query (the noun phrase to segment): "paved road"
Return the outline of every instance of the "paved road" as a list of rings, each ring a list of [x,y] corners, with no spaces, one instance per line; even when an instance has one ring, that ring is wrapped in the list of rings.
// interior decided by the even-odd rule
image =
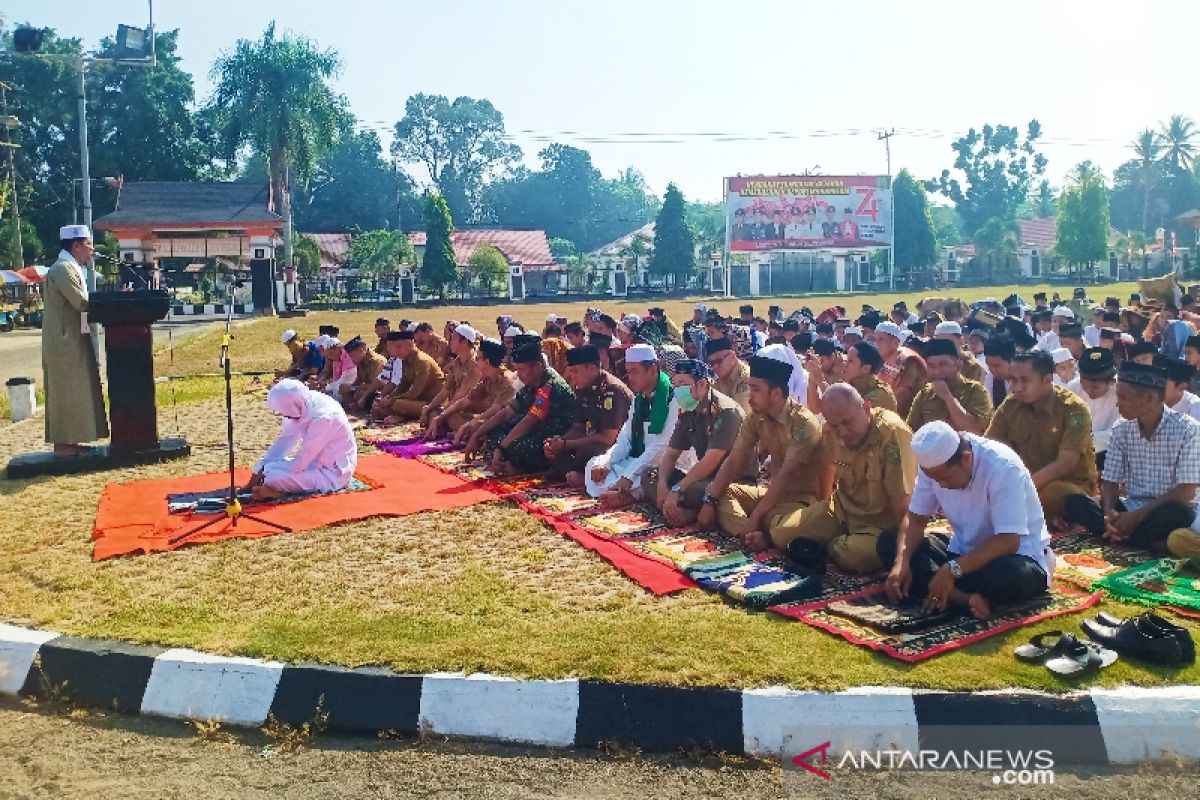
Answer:
[[[40,329],[20,329],[0,334],[0,391],[4,382],[12,377],[23,376],[33,377],[41,383]],[[224,321],[193,321],[163,322],[153,326],[155,345],[166,345],[169,333],[177,345],[183,339],[222,325]]]

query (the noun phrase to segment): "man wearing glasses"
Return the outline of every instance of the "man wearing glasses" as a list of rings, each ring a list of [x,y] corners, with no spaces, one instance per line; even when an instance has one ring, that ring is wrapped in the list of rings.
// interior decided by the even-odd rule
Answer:
[[[735,401],[742,409],[744,413],[749,413],[749,383],[750,373],[749,366],[738,358],[733,349],[732,342],[727,338],[718,338],[707,341],[706,352],[708,364],[718,376],[714,386],[717,391]]]

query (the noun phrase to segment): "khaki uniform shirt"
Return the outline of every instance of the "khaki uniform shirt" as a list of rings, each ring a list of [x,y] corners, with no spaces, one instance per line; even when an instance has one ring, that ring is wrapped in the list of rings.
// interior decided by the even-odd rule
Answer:
[[[433,399],[444,385],[444,374],[441,368],[431,356],[417,348],[403,360],[403,377],[393,398],[397,400],[422,400],[427,401]]]
[[[464,411],[471,413],[481,413],[494,405],[498,406],[510,404],[515,395],[514,374],[502,366],[499,371],[494,377],[482,377],[467,394],[467,405]]]
[[[380,338],[378,343],[373,350],[377,354],[387,357],[387,341],[385,336],[384,338]]]
[[[1098,481],[1090,410],[1086,403],[1072,391],[1055,386],[1047,397],[1033,404],[1020,403],[1010,395],[998,408],[986,433],[987,437],[1006,444],[1018,454],[1032,474],[1056,460],[1061,450],[1071,450],[1079,453],[1080,457],[1074,471],[1062,479],[1085,488],[1091,493],[1097,492]]]
[[[967,380],[960,375],[948,384],[951,393],[969,414],[979,419],[985,430],[991,420],[992,404],[988,393],[980,383]],[[942,420],[953,426],[946,403],[935,395],[931,383],[927,383],[915,397],[907,417],[907,423],[914,432],[929,421]]]
[[[751,413],[748,400],[749,392],[748,380],[750,376],[749,365],[744,361],[740,361],[737,368],[728,379],[718,378],[714,383],[715,390],[735,401],[747,415]]]
[[[886,409],[893,412],[897,412],[897,403],[895,395],[891,387],[876,375],[868,373],[848,383],[857,390],[863,399],[871,403],[872,407]]]
[[[382,372],[387,363],[386,359],[373,351],[369,351],[366,356],[357,366],[356,378],[354,385],[358,387],[364,387],[376,380]]]
[[[680,410],[676,424],[669,441],[668,448],[682,452],[694,449],[697,460],[703,458],[710,448],[730,452],[738,437],[744,416],[740,406],[730,398],[715,390],[710,392],[710,399],[689,412]]]
[[[984,367],[975,356],[964,351],[960,353],[960,374],[965,378],[982,384],[985,381],[986,371]]]
[[[465,360],[455,356],[451,357],[448,364],[444,370],[445,382],[444,388],[448,390],[446,405],[459,399],[471,390],[479,380],[480,376],[476,352],[472,351]]]
[[[849,449],[827,426],[822,436],[822,443],[826,456],[835,466],[837,483],[834,493],[834,513],[846,526],[849,532],[877,534],[884,530],[897,527],[901,521],[895,515],[895,500],[911,494],[916,483],[917,465],[911,446],[912,432],[901,418],[892,411],[880,407],[870,410],[871,426],[863,443],[857,449]]]
[[[452,358],[448,343],[442,338],[436,334],[431,334],[428,339],[425,347],[418,347],[418,349],[432,357],[439,366],[449,363]]]
[[[846,359],[844,355],[840,353],[835,353],[833,357],[834,361],[831,370],[823,370],[823,380],[830,385],[834,383],[845,382],[844,376],[844,372],[846,364]]]
[[[750,413],[744,420],[734,448],[745,463],[754,464],[759,450],[770,457],[770,479],[776,479],[786,459],[790,457],[806,465],[782,497],[785,502],[813,502],[821,497],[822,479],[827,463],[820,446],[822,435],[821,424],[813,413],[789,397],[780,413],[773,417],[763,413]]]
[[[583,436],[589,436],[600,431],[611,430],[620,430],[628,416],[633,397],[631,390],[613,374],[607,371],[601,370],[599,377],[594,383],[577,391],[575,395],[575,424],[583,427]]]

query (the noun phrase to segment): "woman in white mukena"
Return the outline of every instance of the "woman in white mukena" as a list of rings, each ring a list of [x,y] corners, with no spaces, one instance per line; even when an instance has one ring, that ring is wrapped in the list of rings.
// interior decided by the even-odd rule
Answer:
[[[268,408],[283,417],[282,432],[254,467],[254,475],[248,487],[252,491],[254,499],[273,499],[287,494],[332,492],[344,489],[349,485],[357,464],[357,447],[353,432],[343,409],[336,400],[320,392],[312,391],[295,379],[284,379],[271,388],[266,401]]]

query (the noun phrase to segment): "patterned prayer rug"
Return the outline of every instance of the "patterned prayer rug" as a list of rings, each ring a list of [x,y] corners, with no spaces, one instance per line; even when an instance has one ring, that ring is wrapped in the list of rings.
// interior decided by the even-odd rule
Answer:
[[[228,495],[228,488],[205,491],[168,494],[166,499],[168,513],[175,514],[208,515],[224,514]],[[239,491],[238,498],[242,505],[248,507],[258,507],[291,503],[318,496],[367,491],[378,488],[377,484],[364,476],[355,474],[346,489],[330,492],[295,493],[271,500],[253,500],[250,492]]]
[[[981,621],[964,614],[943,621],[934,621],[926,627],[890,633],[872,625],[853,620],[830,609],[835,604],[844,612],[853,606],[860,616],[871,614],[866,608],[872,605],[880,607],[879,615],[883,615],[887,602],[882,586],[869,587],[849,596],[806,603],[772,606],[769,610],[800,621],[845,639],[857,645],[882,652],[901,661],[916,662],[1019,627],[1036,623],[1048,618],[1079,612],[1096,604],[1100,598],[1100,593],[1087,594],[1067,585],[1057,585],[1047,594],[1019,604],[997,609],[993,619]]]
[[[448,440],[436,441],[429,441],[419,437],[415,437],[405,440],[383,440],[374,442],[375,446],[382,451],[401,458],[417,458],[424,455],[448,452],[461,449],[461,445],[457,445]]]
[[[451,450],[443,452],[433,452],[418,456],[417,459],[436,468],[466,480],[474,482],[498,494],[507,496],[514,493],[526,491],[546,485],[546,477],[539,475],[498,475],[486,467],[481,461],[468,458],[466,453],[461,450]]]
[[[526,491],[521,499],[523,505],[533,506],[530,510],[536,509],[551,514],[558,515],[592,511],[598,509],[600,504],[599,499],[590,497],[578,489],[574,489],[561,486],[549,486]]]
[[[424,430],[418,421],[414,420],[391,426],[385,426],[381,424],[367,424],[357,429],[357,434],[362,441],[373,443],[383,441],[401,441],[410,440],[422,435]]]
[[[1165,605],[1185,609],[1200,610],[1200,569],[1187,559],[1154,559],[1107,576],[1097,581],[1095,588],[1104,590],[1117,600],[1153,606]]]
[[[739,551],[697,561],[683,569],[685,574],[703,588],[721,593],[733,600],[754,609],[762,609],[775,604],[814,599],[822,593],[822,585],[820,576],[802,577],[788,572],[781,558],[755,558]]]
[[[1097,538],[1086,532],[1074,532],[1055,536],[1050,543],[1056,556],[1055,579],[1064,581],[1083,589],[1090,589],[1100,579],[1154,558],[1148,551],[1116,545]]]
[[[614,537],[645,536],[671,527],[668,521],[656,507],[647,503],[639,503],[626,508],[610,511],[590,511],[572,516],[572,521],[581,527],[594,532]]]

